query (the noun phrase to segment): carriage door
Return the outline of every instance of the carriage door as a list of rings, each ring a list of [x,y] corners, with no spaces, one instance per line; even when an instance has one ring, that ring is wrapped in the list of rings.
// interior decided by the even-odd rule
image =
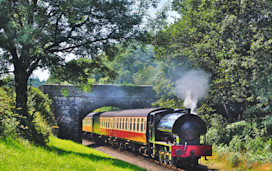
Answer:
[[[150,141],[154,142],[155,140],[155,114],[153,113],[152,112],[149,116],[149,120],[148,124],[149,130],[148,129],[149,132],[149,136],[148,134],[149,139],[149,143]]]

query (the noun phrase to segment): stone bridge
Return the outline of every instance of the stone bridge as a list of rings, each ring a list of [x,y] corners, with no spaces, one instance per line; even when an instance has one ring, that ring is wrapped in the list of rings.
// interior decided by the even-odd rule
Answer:
[[[49,95],[49,96],[53,101],[54,112],[58,123],[59,129],[58,135],[60,138],[69,139],[73,140],[77,142],[81,142],[81,135],[82,119],[89,113],[98,108],[106,106],[111,106],[118,107],[122,109],[143,108],[151,107],[151,103],[156,101],[155,93],[151,86],[128,86],[106,85],[94,85],[92,89],[91,88],[91,93],[83,92],[71,85],[43,85],[39,87],[44,93]]]

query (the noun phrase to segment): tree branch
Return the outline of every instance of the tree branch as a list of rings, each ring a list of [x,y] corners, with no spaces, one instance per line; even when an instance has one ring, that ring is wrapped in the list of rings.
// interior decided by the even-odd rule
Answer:
[[[83,43],[68,47],[60,49],[56,49],[50,50],[48,51],[52,53],[53,52],[66,52],[70,50],[72,50],[79,47],[90,44],[97,42],[108,40],[113,38],[109,37],[106,37],[108,38],[103,38],[91,41],[87,41]]]
[[[31,64],[30,65],[28,71],[27,69],[27,73],[28,77],[32,74],[35,69],[37,68],[40,61],[41,60],[37,57],[35,57],[36,60]]]

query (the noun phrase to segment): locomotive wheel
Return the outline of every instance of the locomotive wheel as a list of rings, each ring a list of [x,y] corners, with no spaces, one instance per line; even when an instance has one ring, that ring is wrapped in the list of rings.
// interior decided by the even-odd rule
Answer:
[[[164,151],[159,151],[159,159],[160,163],[164,163],[164,154],[162,152]]]
[[[167,155],[165,155],[164,158],[164,164],[167,165],[169,160],[169,156]]]
[[[172,158],[172,159],[168,161],[169,165],[171,166],[175,166],[176,164],[176,162],[174,158]]]

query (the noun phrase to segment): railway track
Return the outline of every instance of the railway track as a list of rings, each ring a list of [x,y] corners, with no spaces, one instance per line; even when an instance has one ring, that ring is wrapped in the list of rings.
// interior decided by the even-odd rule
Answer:
[[[91,140],[85,139],[83,139],[83,145],[89,146],[90,147],[107,154],[113,157],[127,162],[138,166],[145,169],[153,171],[180,171],[188,170],[191,171],[210,171],[215,169],[210,169],[205,166],[201,165],[195,166],[184,166],[180,168],[178,168],[174,166],[166,165],[154,159],[147,157],[144,156],[138,153],[133,153],[133,152],[114,147],[111,146],[107,144],[100,145]]]

